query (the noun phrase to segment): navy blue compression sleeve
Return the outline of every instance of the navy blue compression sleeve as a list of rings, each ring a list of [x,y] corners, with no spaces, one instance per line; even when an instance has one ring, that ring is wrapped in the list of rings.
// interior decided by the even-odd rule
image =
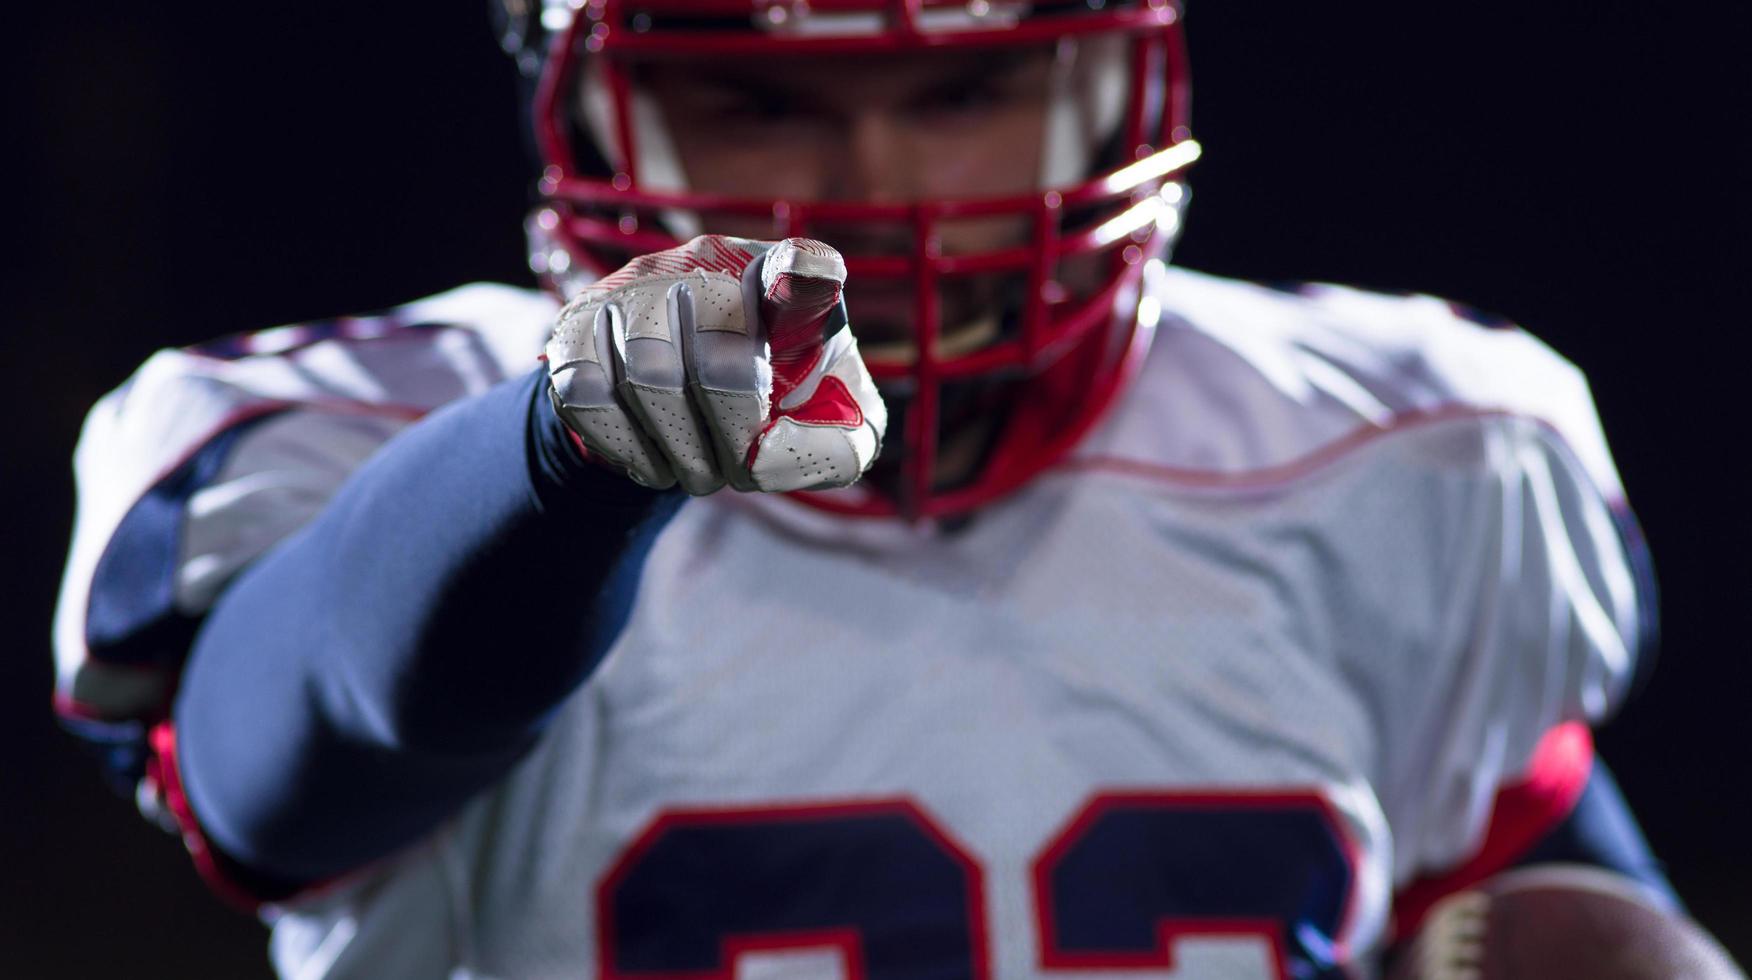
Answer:
[[[1514,863],[1516,868],[1551,863],[1591,865],[1635,879],[1674,910],[1682,911],[1684,907],[1661,865],[1653,854],[1629,806],[1604,762],[1596,757],[1583,792],[1571,814]]]
[[[645,554],[683,496],[651,491],[578,459],[544,394],[545,376],[539,371],[438,411],[387,444],[354,475],[317,519],[237,578],[200,627],[175,707],[177,755],[184,790],[206,838],[231,862],[268,881],[307,882],[349,870],[417,838],[509,769],[533,745],[553,710],[588,676],[625,623]]]

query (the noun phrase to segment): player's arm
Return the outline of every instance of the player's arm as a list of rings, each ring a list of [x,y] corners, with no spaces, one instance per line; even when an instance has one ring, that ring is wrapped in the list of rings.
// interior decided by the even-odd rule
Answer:
[[[599,662],[626,617],[644,556],[679,497],[644,488],[578,457],[547,400],[545,373],[539,371],[439,411],[390,442],[361,467],[314,520],[242,573],[223,593],[198,630],[177,698],[170,780],[214,859],[248,890],[264,898],[363,864],[415,838],[504,772],[536,740],[549,713]]]
[[[792,245],[779,262],[752,264],[765,247],[703,238],[681,252],[650,257],[589,291],[566,311],[548,348],[548,368],[431,415],[369,458],[310,523],[239,575],[201,622],[176,703],[176,743],[159,746],[181,815],[217,864],[265,898],[358,866],[419,836],[505,772],[538,739],[553,710],[593,670],[625,620],[645,551],[679,498],[653,489],[677,483],[698,494],[726,485],[766,491],[848,483],[868,466],[880,438],[883,413],[845,326],[837,288],[815,289],[820,256]],[[702,302],[732,287],[740,324]],[[698,263],[702,250],[742,260],[734,275]],[[808,458],[825,461],[831,473],[795,464]]]

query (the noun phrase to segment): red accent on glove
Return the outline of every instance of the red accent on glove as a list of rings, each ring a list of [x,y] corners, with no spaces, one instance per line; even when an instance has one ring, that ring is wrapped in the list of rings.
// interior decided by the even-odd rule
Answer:
[[[829,375],[822,378],[813,394],[802,404],[793,409],[774,409],[774,419],[789,418],[799,423],[842,426],[848,428],[857,428],[863,424],[863,414],[859,405],[843,381],[835,376]]]

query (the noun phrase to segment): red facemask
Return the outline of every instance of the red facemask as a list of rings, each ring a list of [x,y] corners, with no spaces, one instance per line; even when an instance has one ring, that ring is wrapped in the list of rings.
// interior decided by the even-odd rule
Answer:
[[[1179,224],[1183,173],[1199,153],[1187,127],[1188,81],[1178,7],[1165,0],[1015,4],[921,0],[797,0],[776,4],[734,0],[591,0],[576,13],[562,0],[549,6],[533,123],[546,168],[539,187],[543,202],[532,217],[533,264],[556,289],[610,272],[634,256],[677,246],[682,231],[715,231],[714,220],[770,221],[771,238],[819,237],[845,254],[848,299],[861,283],[885,282],[910,291],[909,344],[867,344],[864,360],[896,411],[879,471],[848,490],[796,495],[812,505],[845,514],[935,517],[969,511],[1008,494],[1057,461],[1099,420],[1147,350],[1153,323],[1140,323],[1138,308],[1144,268],[1165,259]],[[982,50],[1106,36],[1121,38],[1127,56],[1114,126],[1080,179],[1023,194],[993,198],[923,199],[902,204],[725,197],[642,181],[640,128],[635,119],[632,65],[680,57],[781,57],[955,51],[977,59]],[[967,343],[944,316],[943,290],[978,276],[1005,286],[989,328]],[[996,217],[1029,229],[1025,242],[992,251],[947,253],[940,233],[948,223]],[[971,411],[983,418],[974,462],[946,480],[939,449]],[[586,124],[577,97],[592,58],[597,112],[596,126]]]

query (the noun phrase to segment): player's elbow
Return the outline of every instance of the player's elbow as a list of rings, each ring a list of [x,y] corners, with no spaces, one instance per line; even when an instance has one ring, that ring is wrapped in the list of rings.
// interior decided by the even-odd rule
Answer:
[[[345,873],[393,853],[424,836],[482,788],[502,776],[530,741],[527,737],[509,737],[504,744],[461,746],[425,710],[393,710],[402,702],[390,701],[371,713],[346,712],[333,702],[346,690],[332,675],[326,683],[306,681],[303,697],[250,703],[215,696],[198,681],[185,689],[177,704],[178,753],[188,800],[201,830],[216,850],[255,872],[281,879],[314,881]]]
[[[437,759],[387,751],[383,747],[347,740],[327,731],[290,752],[260,745],[252,732],[216,732],[191,725],[178,753],[186,797],[201,834],[218,854],[255,875],[282,882],[319,882],[360,868],[419,840],[500,770],[453,759]],[[246,744],[257,742],[254,753]]]

